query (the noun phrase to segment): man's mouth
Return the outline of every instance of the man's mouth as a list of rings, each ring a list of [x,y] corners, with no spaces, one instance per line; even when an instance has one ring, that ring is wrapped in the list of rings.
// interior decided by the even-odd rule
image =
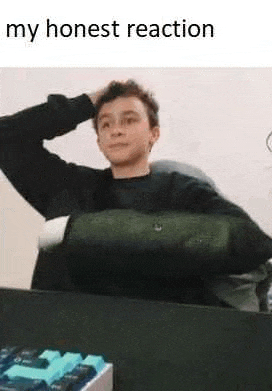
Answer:
[[[128,144],[126,143],[114,143],[116,144],[112,144],[108,147],[111,149],[115,149],[122,148],[128,146]]]

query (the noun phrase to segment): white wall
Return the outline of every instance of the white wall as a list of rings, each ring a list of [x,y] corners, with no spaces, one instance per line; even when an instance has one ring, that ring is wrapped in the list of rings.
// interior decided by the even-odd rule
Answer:
[[[49,93],[63,93],[70,97],[102,87],[112,79],[125,80],[132,77],[154,92],[161,108],[160,113],[162,137],[154,149],[152,159],[171,159],[192,164],[200,168],[215,181],[219,189],[230,199],[244,208],[252,217],[268,234],[272,235],[272,207],[271,203],[272,175],[272,155],[266,147],[265,139],[272,129],[272,68],[79,68],[75,69],[67,68],[1,68],[0,73],[0,115],[11,114],[26,107],[44,102]],[[0,286],[29,288],[37,253],[37,238],[44,220],[20,197],[0,172]],[[76,131],[55,140],[46,143],[47,147],[67,160],[103,169],[107,164],[96,147],[95,136],[89,121],[80,125]]]

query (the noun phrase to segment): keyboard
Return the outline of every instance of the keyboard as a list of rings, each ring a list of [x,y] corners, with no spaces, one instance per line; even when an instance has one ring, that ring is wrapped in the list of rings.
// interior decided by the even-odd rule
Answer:
[[[113,387],[112,381],[113,369],[112,364],[106,363],[103,356],[99,356],[82,353],[78,353],[47,349],[40,349],[25,347],[7,346],[0,349],[0,391],[112,391]]]

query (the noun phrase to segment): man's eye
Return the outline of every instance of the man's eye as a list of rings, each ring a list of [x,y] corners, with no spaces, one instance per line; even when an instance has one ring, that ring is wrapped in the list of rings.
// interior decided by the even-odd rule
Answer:
[[[128,117],[130,118],[126,118],[125,121],[127,124],[131,124],[137,121],[136,120],[134,117]]]
[[[101,124],[101,129],[105,129],[109,128],[110,125],[109,122],[105,122]]]

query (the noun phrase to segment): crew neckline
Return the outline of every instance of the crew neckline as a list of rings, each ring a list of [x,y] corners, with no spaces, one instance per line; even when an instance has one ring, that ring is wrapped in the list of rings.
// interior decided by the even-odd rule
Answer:
[[[114,178],[112,174],[112,172],[110,168],[107,169],[108,173],[108,174],[111,180],[116,183],[127,182],[138,182],[150,178],[152,174],[152,170],[147,174],[140,176],[133,177],[127,178]]]
[[[134,177],[126,178],[114,178],[112,175],[112,180],[115,182],[137,182],[147,179],[151,176],[151,172],[147,174],[146,175]]]

